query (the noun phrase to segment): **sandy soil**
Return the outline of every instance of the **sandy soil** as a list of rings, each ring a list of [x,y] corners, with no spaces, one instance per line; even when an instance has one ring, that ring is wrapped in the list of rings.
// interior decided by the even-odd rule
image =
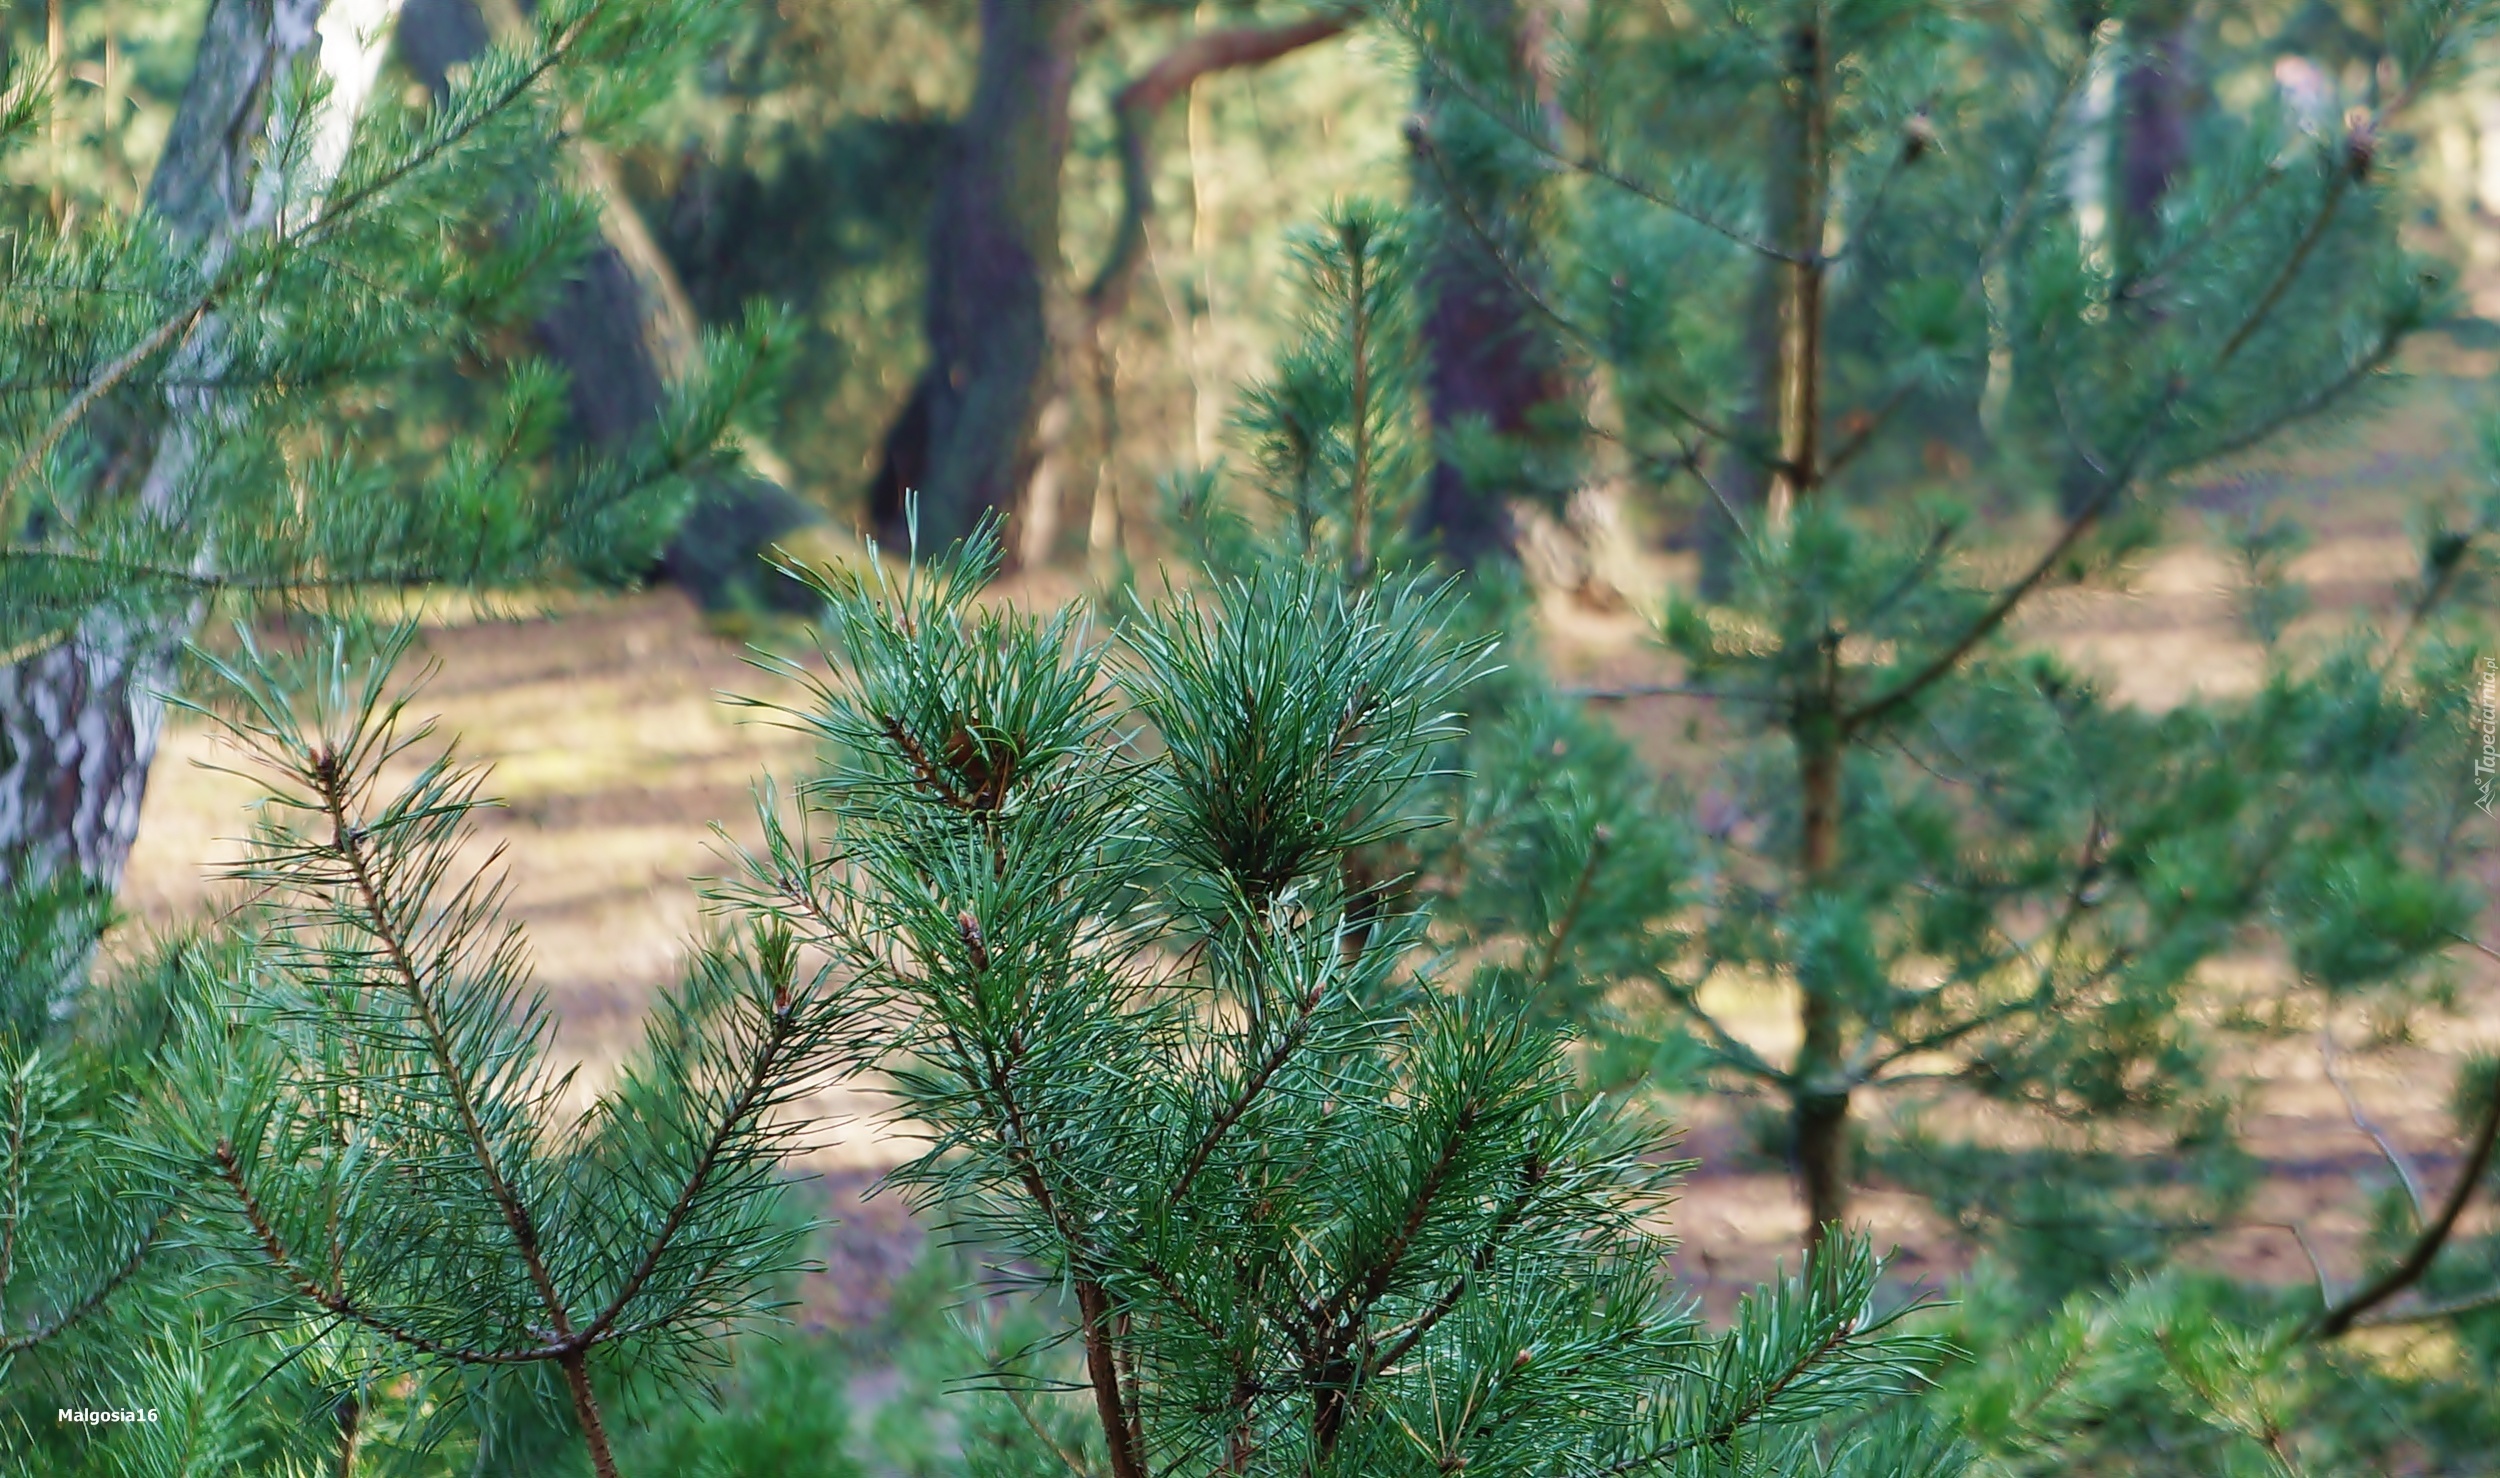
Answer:
[[[705,923],[696,879],[723,871],[722,840],[752,841],[756,778],[799,775],[811,762],[809,742],[727,697],[790,698],[788,681],[758,670],[673,593],[583,604],[562,614],[434,624],[423,644],[439,667],[419,702],[470,757],[492,763],[503,805],[485,824],[488,838],[507,849],[515,910],[528,929],[559,1027],[558,1051],[598,1076],[633,1040],[645,1003],[679,968],[685,941]],[[2317,630],[2385,611],[2415,561],[2404,520],[2411,501],[2473,486],[2469,424],[2491,356],[2450,349],[2425,361],[2426,377],[2357,433],[2210,478],[2185,492],[2187,508],[2219,519],[2274,507],[2306,519],[2317,539],[2296,570],[2315,587]],[[2333,1276],[2351,1277],[2369,1190],[2389,1173],[2307,1044],[2284,1044],[2262,1063],[2270,1082],[2246,1127],[2273,1171],[2247,1226],[2216,1249],[2238,1270],[2260,1277],[2308,1281],[2313,1269],[2291,1228],[2300,1227]],[[2030,630],[2105,673],[2125,696],[2152,705],[2244,688],[2256,678],[2255,649],[2235,628],[2228,565],[2209,543],[2188,540],[2147,564],[2127,594],[2061,599],[2032,616]],[[1797,1251],[1798,1215],[1783,1175],[1746,1155],[1736,1112],[1709,1102],[1679,1105],[1698,1168],[1678,1209],[1679,1271],[1715,1310]],[[165,738],[124,897],[142,927],[171,923],[219,899],[213,872],[248,826],[249,783],[212,769],[220,748],[197,723],[175,722]],[[893,1198],[862,1202],[878,1171],[909,1152],[909,1143],[881,1123],[873,1093],[851,1091],[820,1105],[839,1122],[810,1162],[846,1223],[829,1254],[835,1273],[808,1298],[821,1317],[844,1324],[869,1319],[920,1241]],[[2355,1097],[2437,1188],[2444,1183],[2442,1095],[2461,1056],[2500,1045],[2500,980],[2478,962],[2466,969],[2463,1015],[2423,1042],[2345,1062]],[[1682,574],[1671,558],[1614,552],[1599,564],[1629,600],[1553,592],[1542,606],[1543,644],[1565,680],[1608,685],[1658,676],[1639,613],[1657,586]],[[1904,1277],[1941,1282],[1966,1263],[1967,1252],[1911,1197],[1874,1191],[1859,1208],[1881,1243],[1899,1243]],[[1616,705],[1617,718],[1659,764],[1674,765],[1690,713],[1686,699],[1647,699]],[[1747,1030],[1774,1048],[1787,1027],[1778,1001],[1740,1003]],[[1020,595],[1051,600],[1071,588],[1063,579]]]

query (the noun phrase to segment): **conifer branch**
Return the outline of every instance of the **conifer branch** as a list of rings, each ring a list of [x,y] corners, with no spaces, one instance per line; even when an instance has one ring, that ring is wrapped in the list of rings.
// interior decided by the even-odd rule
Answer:
[[[116,358],[97,371],[47,423],[43,431],[24,449],[0,486],[0,531],[13,530],[12,507],[17,493],[70,430],[101,400],[150,358],[184,340],[202,323],[217,300],[215,287],[198,294],[184,310],[166,318]]]
[[[1735,245],[1774,262],[1797,266],[1801,260],[1793,251],[1764,240],[1678,198],[1670,192],[1632,177],[1593,153],[1572,155],[1520,124],[1512,113],[1456,72],[1430,43],[1408,31],[1416,52],[1437,85],[1443,86],[1470,104],[1481,115],[1554,166],[1606,182],[1644,202],[1689,221]]]
[[[550,1343],[513,1351],[476,1349],[438,1340],[372,1313],[312,1275],[280,1236],[259,1196],[251,1188],[235,1146],[221,1139],[212,1151],[218,1177],[228,1187],[262,1255],[293,1291],[334,1317],[362,1327],[423,1354],[463,1364],[512,1365],[555,1360],[566,1352],[562,1345]]]
[[[778,983],[769,1027],[754,1047],[748,1071],[718,1116],[693,1165],[657,1227],[647,1237],[643,1253],[606,1306],[582,1326],[569,1342],[577,1349],[587,1349],[613,1331],[623,1313],[644,1290],[709,1186],[713,1175],[735,1140],[748,1129],[768,1097],[796,1035],[798,1005],[784,979]]]
[[[1602,824],[1592,830],[1583,860],[1564,911],[1554,923],[1533,982],[1533,988],[1541,992],[1550,986],[1561,959],[1563,950],[1578,922],[1604,854],[1612,839],[1610,830]]]
[[[2337,170],[2323,203],[2294,247],[2234,332],[2226,339],[2215,360],[2217,368],[2228,364],[2271,316],[2325,236],[2356,177],[2349,169]]]
[[[2449,1238],[2493,1160],[2495,1144],[2500,1142],[2500,1079],[2496,1079],[2492,1094],[2482,1113],[2453,1186],[2435,1218],[2425,1225],[2402,1259],[2335,1306],[2322,1311],[2305,1330],[2313,1339],[2333,1340],[2349,1332],[2358,1321],[2391,1298],[2421,1280]]]
[[[1167,1211],[1178,1207],[1222,1141],[1306,1040],[1316,1011],[1324,995],[1329,978],[1323,972],[1296,1004],[1295,1014],[1285,1025],[1276,1044],[1209,1124],[1183,1164],[1164,1200]]]
[[[323,750],[309,756],[317,795],[332,831],[330,846],[347,870],[361,914],[360,926],[381,944],[393,980],[416,1013],[426,1048],[450,1096],[460,1127],[555,1331],[555,1344],[569,1343],[573,1332],[568,1307],[556,1288],[540,1247],[536,1222],[509,1179],[477,1112],[474,1086],[452,1046],[428,985],[414,964],[407,941],[383,898],[366,851],[366,829],[354,819],[348,786],[351,782],[334,751]]]
[[[53,1317],[11,1336],[0,1329],[0,1360],[52,1340],[104,1306],[106,1300],[143,1267],[155,1247],[170,1211],[160,1212],[145,1227],[127,1255],[75,1301],[55,1313]],[[5,1292],[8,1276],[0,1270],[0,1292]]]

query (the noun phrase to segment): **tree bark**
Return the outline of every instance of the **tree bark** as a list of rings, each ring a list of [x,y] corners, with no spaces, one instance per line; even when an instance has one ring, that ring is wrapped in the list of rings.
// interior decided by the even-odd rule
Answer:
[[[1809,1252],[1820,1247],[1828,1232],[1846,1218],[1850,1182],[1849,1145],[1850,1088],[1843,1077],[1842,1007],[1816,979],[1800,979],[1801,1043],[1790,1081],[1796,1170],[1807,1213],[1806,1239]],[[1841,785],[1843,737],[1828,710],[1809,714],[1796,726],[1801,802],[1800,868],[1803,891],[1810,895],[1827,887],[1838,863],[1843,800]]]
[[[89,612],[66,641],[0,671],[0,894],[55,883],[72,871],[102,895],[117,890],[133,841],[163,718],[163,694],[193,616],[153,621],[110,609]],[[240,234],[272,222],[277,205],[257,166],[274,98],[288,71],[319,51],[335,68],[355,46],[319,36],[320,0],[213,0],[194,66],[145,200],[173,237],[213,267]],[[170,396],[152,431],[133,431],[143,444],[110,447],[107,464],[147,469],[137,495],[150,511],[174,523],[183,518],[197,418],[208,412],[213,391],[191,390]],[[179,354],[195,379],[214,380],[220,355],[214,321],[204,321]],[[361,91],[340,86],[332,104],[353,111]],[[87,950],[71,953],[83,971]]]
[[[1752,383],[1717,457],[1717,493],[1704,504],[1699,540],[1701,588],[1705,598],[1723,601],[1733,592],[1742,534],[1778,525],[1817,479],[1823,327],[1821,239],[1828,174],[1823,55],[1819,31],[1801,23],[1784,37],[1785,66],[1765,144],[1764,243],[1743,337]]]
[[[1522,286],[1541,272],[1532,219],[1537,176],[1477,150],[1452,150],[1448,136],[1472,120],[1465,105],[1443,96],[1427,69],[1422,94],[1417,197],[1434,208],[1438,223],[1424,246],[1420,275],[1426,402],[1431,423],[1441,436],[1417,522],[1447,560],[1461,568],[1517,559],[1516,534],[1508,500],[1535,489],[1462,465],[1450,455],[1447,434],[1471,420],[1532,451],[1537,441],[1551,439],[1575,392],[1559,335]],[[1470,23],[1500,42],[1512,65],[1499,90],[1536,93],[1542,81],[1536,25],[1518,0],[1470,0]]]
[[[871,487],[870,511],[881,540],[897,545],[904,536],[904,494],[918,492],[921,545],[936,549],[970,532],[987,513],[1012,513],[1035,468],[1034,434],[1049,375],[1051,346],[1044,297],[1060,258],[1061,171],[1069,136],[1069,102],[1087,0],[983,0],[981,50],[973,100],[954,137],[934,208],[928,252],[925,324],[930,362],[886,438],[883,461]]]

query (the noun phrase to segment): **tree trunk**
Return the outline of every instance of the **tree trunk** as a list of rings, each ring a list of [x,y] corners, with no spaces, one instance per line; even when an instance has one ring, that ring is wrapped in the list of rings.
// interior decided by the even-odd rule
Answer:
[[[0,670],[0,894],[54,884],[73,870],[98,894],[117,889],[133,841],[162,722],[164,689],[194,617],[188,613],[152,621],[115,610],[90,611],[64,642]],[[206,264],[215,264],[240,234],[273,221],[277,203],[257,168],[273,100],[290,69],[317,51],[335,74],[332,105],[352,114],[370,85],[367,51],[351,37],[319,36],[320,0],[213,0],[192,73],[146,196],[147,208]],[[147,444],[108,447],[107,465],[146,468],[139,499],[168,521],[181,521],[200,415],[210,413],[213,390],[170,393]],[[214,322],[204,322],[179,355],[194,379],[214,380],[220,356]],[[82,971],[88,950],[69,954]]]
[[[2124,298],[2157,263],[2162,203],[2188,164],[2192,123],[2198,100],[2188,6],[2158,5],[2130,20],[2129,28],[2143,31],[2119,81],[2113,147],[2115,168],[2109,220],[2122,297],[2114,309],[2152,325],[2162,317],[2158,304]],[[2080,447],[2070,451],[2060,469],[2057,491],[2060,513],[2071,519],[2097,500],[2103,480]]]
[[[1035,468],[1034,434],[1049,375],[1051,343],[1045,313],[1045,289],[1059,265],[1061,169],[1069,137],[1069,103],[1086,0],[983,0],[981,52],[973,100],[957,128],[937,195],[929,239],[925,322],[930,362],[890,431],[871,493],[871,513],[881,539],[893,545],[902,540],[904,494],[919,492],[921,546],[934,550],[970,532],[985,513],[1013,511]]]
[[[1842,1009],[1819,981],[1802,978],[1800,1005],[1801,1043],[1791,1081],[1795,1164],[1808,1217],[1807,1246],[1811,1252],[1846,1216],[1850,1183],[1849,1138],[1850,1089],[1843,1075]],[[1838,861],[1843,799],[1841,789],[1842,737],[1827,713],[1807,715],[1798,726],[1801,808],[1800,862],[1804,889],[1809,895],[1827,886]]]
[[[1511,479],[1462,465],[1450,456],[1446,434],[1470,420],[1484,425],[1530,456],[1558,441],[1574,390],[1559,335],[1528,293],[1542,274],[1533,221],[1537,175],[1513,165],[1496,150],[1464,147],[1459,130],[1492,128],[1467,105],[1444,97],[1427,69],[1422,90],[1416,195],[1434,214],[1421,265],[1426,398],[1431,423],[1442,436],[1417,521],[1445,558],[1462,569],[1516,557],[1516,529],[1508,506],[1511,496],[1538,491],[1532,479]],[[1496,93],[1535,92],[1542,81],[1537,30],[1517,0],[1470,0],[1468,20],[1501,43],[1513,75],[1492,81]]]
[[[1743,338],[1752,378],[1747,397],[1716,457],[1715,494],[1704,503],[1699,540],[1701,589],[1707,599],[1725,599],[1733,592],[1743,530],[1778,524],[1815,479],[1820,410],[1822,285],[1821,238],[1827,171],[1820,33],[1803,23],[1784,38],[1787,64],[1764,150],[1764,242],[1774,250],[1760,255]]]
[[[2196,88],[2186,6],[2156,7],[2130,23],[2147,28],[2119,83],[2116,213],[2122,275],[2140,271],[2149,263],[2158,234],[2160,207],[2188,160]]]
[[[699,345],[699,322],[681,280],[648,231],[604,152],[585,140],[573,150],[574,183],[599,200],[602,236],[533,328],[546,356],[566,369],[571,431],[582,447],[601,452],[619,450],[656,421],[670,383],[691,371]],[[756,459],[772,476],[731,479],[699,489],[697,506],[671,536],[659,572],[709,609],[730,605],[763,570],[756,558],[774,539],[820,516],[787,489],[787,471],[768,455]],[[490,38],[519,36],[529,23],[515,0],[410,0],[400,31],[400,56],[438,99],[447,93],[450,70],[480,54]],[[798,591],[768,577],[762,593],[773,604]]]

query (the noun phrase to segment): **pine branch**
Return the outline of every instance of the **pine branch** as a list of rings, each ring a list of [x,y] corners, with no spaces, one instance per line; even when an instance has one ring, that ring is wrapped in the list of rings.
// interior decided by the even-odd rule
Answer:
[[[353,778],[343,771],[337,753],[325,750],[311,755],[310,777],[332,832],[329,848],[346,868],[361,912],[360,926],[382,945],[389,970],[418,1019],[425,1046],[450,1096],[459,1125],[554,1329],[557,1344],[570,1344],[573,1332],[569,1309],[555,1286],[540,1247],[536,1222],[508,1177],[478,1115],[474,1084],[454,1051],[428,985],[411,958],[408,941],[385,903],[366,851],[366,829],[354,819],[349,788]]]
[[[1215,1115],[1182,1166],[1163,1202],[1167,1212],[1178,1207],[1218,1146],[1307,1039],[1314,1016],[1328,985],[1328,976],[1321,974],[1297,1003],[1294,1016],[1286,1023],[1276,1044],[1222,1109]]]
[[[503,1351],[465,1347],[436,1339],[368,1311],[352,1299],[333,1290],[305,1268],[276,1229],[259,1196],[252,1190],[234,1145],[221,1139],[212,1151],[218,1177],[228,1187],[260,1251],[292,1291],[334,1317],[362,1327],[418,1352],[462,1364],[513,1365],[559,1360],[571,1352],[565,1344],[552,1342],[519,1350]]]
[[[1481,115],[1552,165],[1603,181],[1648,204],[1689,221],[1739,247],[1774,262],[1798,266],[1805,260],[1787,249],[1761,239],[1611,165],[1596,154],[1570,155],[1520,124],[1511,112],[1458,74],[1429,42],[1404,26],[1418,56],[1434,82],[1470,104]],[[1392,8],[1392,24],[1400,24]]]
[[[60,1335],[103,1307],[107,1300],[145,1265],[171,1213],[165,1210],[151,1219],[126,1257],[80,1297],[47,1320],[15,1335],[0,1334],[0,1359],[28,1350]],[[0,1272],[0,1291],[4,1291],[8,1280],[4,1272]]]
[[[2496,1086],[2474,1132],[2458,1176],[2436,1217],[2424,1226],[2404,1258],[2338,1304],[2322,1311],[2304,1331],[2314,1340],[2333,1340],[2349,1332],[2361,1318],[2424,1277],[2451,1235],[2493,1159],[2495,1144],[2500,1142],[2500,1082]]]
[[[786,979],[778,983],[769,1029],[755,1046],[748,1071],[719,1117],[657,1228],[646,1239],[644,1251],[608,1304],[580,1328],[570,1343],[583,1350],[602,1340],[615,1328],[620,1317],[645,1288],[706,1191],[718,1166],[736,1139],[748,1131],[767,1098],[797,1034],[799,1003],[791,996]]]
[[[43,431],[25,448],[0,485],[0,531],[13,528],[12,507],[16,494],[64,437],[105,396],[122,383],[144,362],[178,342],[187,342],[218,301],[218,292],[214,286],[197,295],[183,311],[168,317],[100,370],[48,421]]]

